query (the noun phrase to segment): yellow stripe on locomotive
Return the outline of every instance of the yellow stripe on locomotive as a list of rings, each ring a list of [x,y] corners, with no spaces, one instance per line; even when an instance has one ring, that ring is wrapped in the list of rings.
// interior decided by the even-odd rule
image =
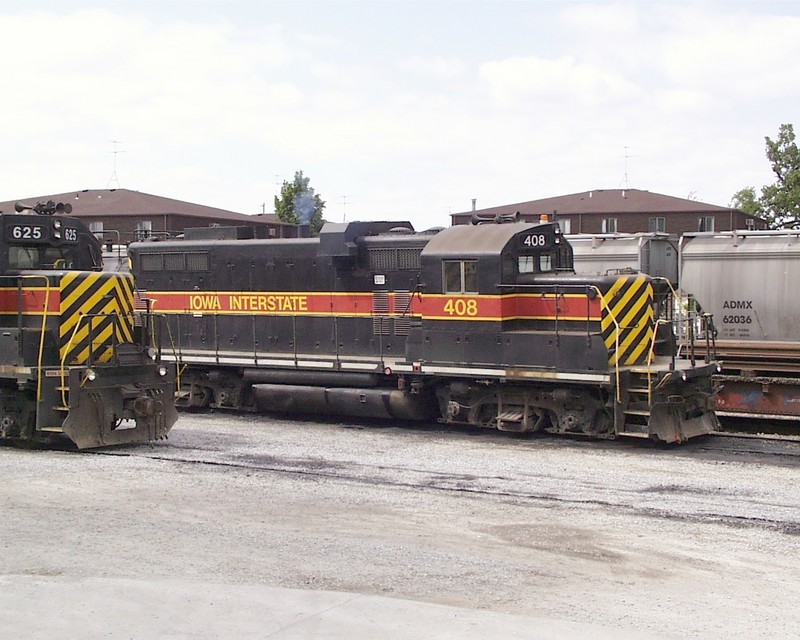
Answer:
[[[609,362],[610,366],[646,364],[651,361],[653,353],[652,346],[655,334],[653,301],[654,295],[652,284],[646,275],[619,277],[612,286],[603,296],[603,307],[601,325],[603,340],[609,352]]]
[[[126,274],[111,274],[103,272],[68,272],[61,278],[60,333],[60,358],[68,364],[84,364],[88,362],[108,362],[113,356],[114,344],[133,341],[133,324],[134,290],[133,277]]]

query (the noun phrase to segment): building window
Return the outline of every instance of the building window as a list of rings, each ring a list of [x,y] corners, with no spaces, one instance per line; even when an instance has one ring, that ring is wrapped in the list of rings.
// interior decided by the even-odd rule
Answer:
[[[617,233],[617,218],[604,218],[602,221],[602,233]]]
[[[135,236],[136,240],[142,240],[151,236],[152,234],[152,222],[148,220],[144,221],[138,221],[136,224],[136,231]]]
[[[567,219],[561,219],[557,221],[563,234],[571,234],[571,219],[565,218]]]
[[[450,294],[473,293],[478,293],[477,270],[477,260],[462,260],[454,261],[443,261],[444,292]]]
[[[649,220],[649,232],[665,232],[665,217],[651,217]]]
[[[715,231],[715,221],[714,216],[705,216],[698,219],[698,231],[703,232],[711,232]]]
[[[747,230],[755,230],[755,219],[753,218],[747,218],[745,221],[745,225]]]

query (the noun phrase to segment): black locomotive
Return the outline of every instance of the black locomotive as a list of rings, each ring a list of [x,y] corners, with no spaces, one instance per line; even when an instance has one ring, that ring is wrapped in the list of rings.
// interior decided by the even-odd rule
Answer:
[[[165,437],[178,416],[174,405],[175,363],[161,362],[157,336],[158,324],[151,313],[136,311],[134,282],[131,274],[102,273],[102,245],[79,219],[68,216],[72,206],[48,201],[30,207],[17,202],[14,213],[0,213],[0,440],[52,443],[68,438],[79,448],[147,441]]]
[[[711,380],[716,365],[674,360],[675,343],[670,325],[659,319],[672,303],[655,280],[643,274],[597,277],[574,274],[572,249],[555,223],[477,224],[416,234],[409,223],[383,222],[326,223],[318,238],[272,240],[244,237],[243,229],[189,230],[183,240],[135,243],[129,247],[132,269],[143,295],[168,319],[170,344],[179,359],[181,397],[178,405],[288,412],[312,412],[461,423],[507,430],[582,434],[595,437],[636,436],[676,442],[717,429]]]

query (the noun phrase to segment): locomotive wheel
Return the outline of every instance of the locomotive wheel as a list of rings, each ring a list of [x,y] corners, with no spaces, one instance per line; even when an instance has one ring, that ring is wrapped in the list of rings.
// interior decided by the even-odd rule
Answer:
[[[36,416],[36,407],[33,392],[29,391],[19,391],[9,388],[3,388],[0,392],[0,437],[11,439],[31,439],[35,430]]]
[[[176,406],[183,409],[199,409],[207,407],[210,403],[212,398],[212,389],[192,382],[188,385],[182,385],[182,389],[177,395],[175,402]]]

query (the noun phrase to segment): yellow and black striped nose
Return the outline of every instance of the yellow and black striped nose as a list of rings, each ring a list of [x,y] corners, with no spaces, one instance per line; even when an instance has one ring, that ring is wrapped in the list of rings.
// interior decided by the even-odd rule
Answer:
[[[60,329],[60,355],[65,364],[82,364],[107,361],[112,357],[114,343],[133,341],[134,284],[132,275],[101,272],[68,272],[61,278]]]
[[[651,347],[654,335],[653,287],[646,275],[619,277],[603,296],[603,313],[601,322],[602,334],[606,346],[609,352],[609,362],[610,366],[644,364],[651,355]]]

